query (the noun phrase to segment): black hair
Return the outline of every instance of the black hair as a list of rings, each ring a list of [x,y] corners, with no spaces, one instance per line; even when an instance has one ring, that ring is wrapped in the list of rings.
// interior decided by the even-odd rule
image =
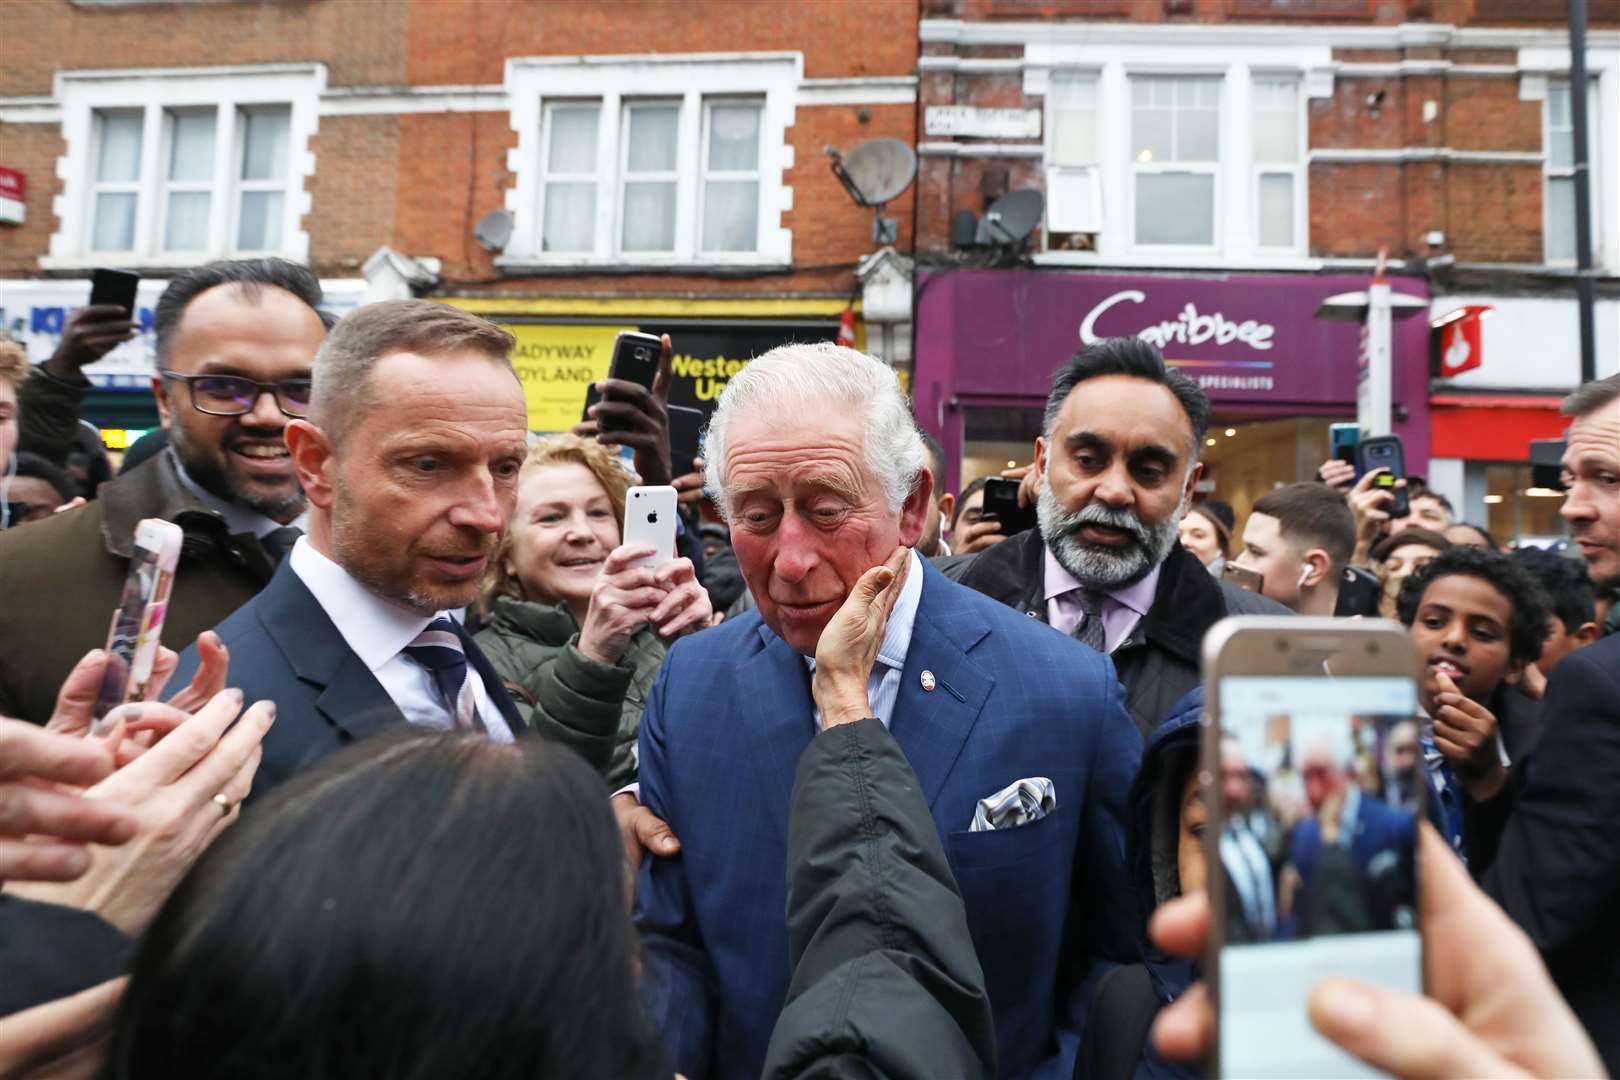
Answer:
[[[71,479],[64,469],[38,454],[30,451],[17,451],[15,457],[15,477],[33,477],[46,481],[59,495],[59,503],[66,503],[78,494],[76,483]]]
[[[933,488],[936,493],[940,491],[944,482],[946,468],[943,449],[939,442],[929,433],[919,428],[918,433],[924,445],[930,460],[930,467],[933,474]]]
[[[1050,437],[1057,415],[1073,390],[1082,382],[1095,377],[1119,375],[1143,379],[1166,387],[1175,397],[1188,419],[1193,435],[1191,458],[1196,459],[1210,421],[1211,407],[1208,397],[1193,379],[1166,364],[1160,351],[1150,343],[1135,337],[1115,337],[1100,340],[1084,347],[1066,364],[1055,373],[1042,422],[1043,435]]]
[[[1337,574],[1350,562],[1356,543],[1356,526],[1353,514],[1340,491],[1319,482],[1305,481],[1270,490],[1254,503],[1253,512],[1276,518],[1282,538],[1303,549],[1320,548],[1329,555],[1332,573]]]
[[[1548,631],[1549,603],[1539,584],[1523,567],[1508,556],[1496,551],[1470,545],[1448,547],[1407,577],[1402,584],[1397,600],[1397,611],[1400,621],[1409,628],[1413,624],[1424,593],[1433,582],[1444,577],[1458,575],[1474,577],[1492,586],[1508,601],[1510,612],[1508,630],[1510,659],[1527,664],[1539,659]]]
[[[238,287],[249,302],[256,302],[263,287],[277,288],[292,294],[312,309],[326,323],[328,316],[321,309],[323,297],[319,280],[310,269],[281,258],[253,258],[216,261],[177,272],[161,295],[154,310],[154,331],[156,352],[160,365],[166,366],[169,360],[169,351],[186,307],[201,294],[218,286],[230,284]]]
[[[1551,613],[1559,619],[1567,633],[1574,634],[1583,624],[1595,621],[1596,591],[1584,564],[1539,548],[1517,548],[1510,557],[1536,580],[1550,601]]]
[[[983,489],[991,476],[982,476],[975,479],[962,489],[956,501],[953,513],[952,528],[954,530],[965,505],[972,495]]]
[[[1219,519],[1230,533],[1235,527],[1235,511],[1229,503],[1219,499],[1208,498],[1200,501],[1197,505],[1207,514]]]
[[[580,1076],[662,1080],[673,1073],[640,1009],[620,841],[603,780],[573,751],[543,738],[499,746],[481,737],[403,729],[377,735],[328,758],[253,806],[202,855],[160,910],[138,947],[112,1039],[106,1076],[114,1078],[387,1078]]]

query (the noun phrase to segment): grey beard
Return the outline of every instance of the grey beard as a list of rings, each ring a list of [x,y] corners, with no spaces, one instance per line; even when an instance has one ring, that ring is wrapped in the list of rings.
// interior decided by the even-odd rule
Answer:
[[[1137,583],[1162,562],[1178,539],[1179,522],[1182,516],[1180,508],[1166,520],[1152,527],[1144,526],[1133,512],[1111,509],[1098,503],[1089,504],[1076,511],[1066,510],[1052,492],[1049,484],[1042,484],[1037,503],[1037,516],[1043,540],[1059,564],[1084,586],[1106,591]],[[1105,525],[1130,532],[1131,543],[1118,548],[1108,548],[1088,543],[1078,535],[1078,530],[1088,524]]]

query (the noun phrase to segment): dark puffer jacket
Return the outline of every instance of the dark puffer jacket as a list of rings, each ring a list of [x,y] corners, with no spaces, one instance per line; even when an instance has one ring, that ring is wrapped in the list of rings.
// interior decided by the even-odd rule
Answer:
[[[499,596],[489,617],[474,637],[496,671],[510,685],[515,703],[530,727],[582,752],[614,788],[637,779],[636,753],[640,722],[649,690],[663,661],[666,648],[653,632],[644,627],[632,636],[628,651],[616,666],[586,657],[578,648],[579,626],[566,605],[549,605]],[[576,736],[579,731],[600,730],[611,724],[616,716],[618,727],[610,760],[603,760]]]
[[[1290,614],[1288,609],[1264,597],[1216,580],[1193,555],[1176,543],[1164,559],[1151,608],[1111,656],[1127,695],[1127,707],[1146,740],[1179,700],[1199,683],[1199,655],[1204,635],[1219,619],[1236,614]],[[1038,529],[1031,529],[975,554],[939,560],[937,566],[946,576],[1045,622],[1047,617],[1044,595],[1044,542]]]
[[[1198,759],[1203,692],[1201,685],[1182,698],[1149,740],[1130,794],[1126,833],[1127,862],[1141,917],[1141,963],[1117,968],[1102,978],[1090,1007],[1086,1038],[1076,1064],[1075,1076],[1099,1080],[1167,1080],[1199,1076],[1199,1069],[1165,1061],[1147,1039],[1149,1024],[1158,1011],[1184,993],[1196,975],[1193,963],[1166,955],[1149,941],[1146,922],[1159,905],[1179,894],[1178,851],[1181,791]]]

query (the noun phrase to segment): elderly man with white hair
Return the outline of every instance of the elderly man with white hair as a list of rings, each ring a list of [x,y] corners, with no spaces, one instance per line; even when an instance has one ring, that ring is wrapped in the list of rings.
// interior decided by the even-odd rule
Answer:
[[[1134,921],[1123,853],[1123,805],[1140,756],[1140,741],[1108,658],[974,591],[953,584],[912,552],[923,527],[932,480],[910,411],[891,369],[851,349],[824,344],[783,346],[755,359],[722,393],[702,454],[756,610],[674,645],[649,699],[640,736],[641,800],[680,837],[680,857],[650,857],[641,867],[634,917],[643,937],[646,1002],[679,1071],[691,1077],[759,1077],[773,1025],[791,993],[786,901],[788,814],[796,764],[820,727],[810,683],[819,636],[864,572],[885,563],[898,569],[898,589],[863,701],[841,703],[852,716],[880,718],[912,764],[952,865],[994,1013],[1000,1076],[1070,1076],[1089,976],[1099,959],[1131,959]],[[905,1027],[906,1016],[863,1019]],[[882,911],[881,882],[874,882],[874,908]]]

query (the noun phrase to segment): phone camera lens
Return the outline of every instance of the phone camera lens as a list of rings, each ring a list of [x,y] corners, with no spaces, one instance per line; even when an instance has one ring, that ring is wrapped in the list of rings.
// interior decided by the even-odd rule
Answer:
[[[1380,652],[1380,648],[1379,644],[1375,642],[1368,643],[1368,652],[1369,656],[1377,656]]]

